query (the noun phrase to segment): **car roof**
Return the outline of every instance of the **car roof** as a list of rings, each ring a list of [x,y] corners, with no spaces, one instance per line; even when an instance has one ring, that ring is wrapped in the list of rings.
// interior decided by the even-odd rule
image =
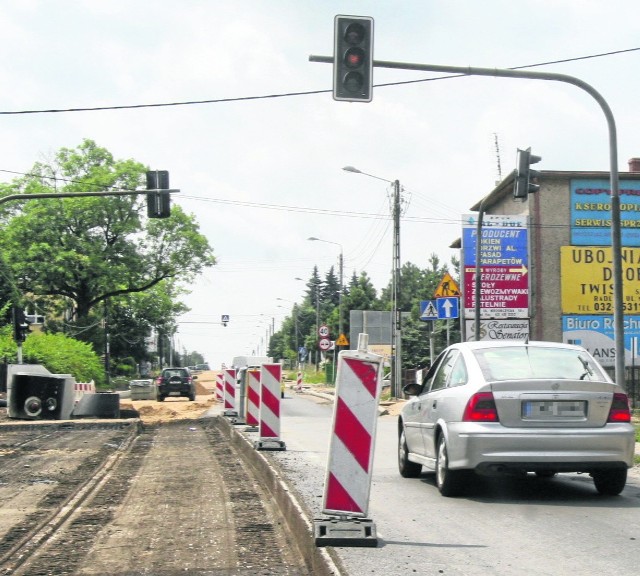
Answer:
[[[547,347],[562,348],[584,351],[586,349],[582,346],[560,342],[548,341],[529,341],[517,339],[511,340],[491,340],[469,341],[452,344],[449,348],[458,348],[471,350],[491,348],[511,347],[520,345],[521,346]]]

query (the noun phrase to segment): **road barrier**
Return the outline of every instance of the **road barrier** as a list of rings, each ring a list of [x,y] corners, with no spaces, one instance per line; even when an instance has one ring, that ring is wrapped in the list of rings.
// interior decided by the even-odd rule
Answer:
[[[236,417],[238,413],[236,407],[236,369],[224,369],[224,410],[223,415],[229,417]]]
[[[74,382],[74,400],[76,404],[79,401],[85,393],[96,393],[95,382],[93,380],[88,383],[82,383]]]
[[[302,389],[302,382],[303,380],[301,371],[298,371],[297,375],[296,390],[298,392],[300,392]]]
[[[261,375],[261,370],[256,368],[247,370],[247,406],[246,423],[248,426],[247,431],[258,431],[258,427],[260,414]]]
[[[219,402],[223,402],[224,398],[224,376],[222,372],[216,373],[215,400]]]
[[[255,442],[256,449],[284,450],[286,449],[285,443],[280,439],[280,412],[282,369],[282,364],[262,364],[260,378],[261,385],[259,417],[259,440]]]
[[[339,353],[334,410],[323,501],[323,512],[333,518],[315,521],[316,544],[320,546],[334,545],[375,547],[377,543],[373,522],[367,516],[372,471],[379,398],[382,380],[382,356],[367,353],[367,334],[360,334],[357,351],[343,351]]]

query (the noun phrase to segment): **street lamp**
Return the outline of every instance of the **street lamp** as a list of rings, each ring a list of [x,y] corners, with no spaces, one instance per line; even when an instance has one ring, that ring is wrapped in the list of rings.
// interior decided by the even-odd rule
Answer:
[[[339,330],[339,338],[342,338],[343,334],[343,293],[344,289],[343,282],[343,248],[341,244],[336,242],[326,240],[315,237],[310,237],[306,240],[313,241],[317,241],[332,244],[337,246],[340,248],[339,263],[339,323],[338,332]]]
[[[360,174],[392,184],[394,187],[394,194],[392,208],[392,214],[394,227],[393,240],[392,313],[392,358],[391,389],[394,397],[399,397],[401,389],[401,324],[400,313],[398,307],[398,302],[400,290],[400,184],[398,179],[393,181],[364,172],[352,166],[344,166],[343,170],[354,173]]]
[[[296,352],[296,367],[300,366],[299,365],[299,361],[300,355],[298,341],[298,318],[297,303],[278,297],[275,300],[289,302],[293,304],[294,326],[295,354]],[[284,308],[284,307],[279,305],[279,307]]]

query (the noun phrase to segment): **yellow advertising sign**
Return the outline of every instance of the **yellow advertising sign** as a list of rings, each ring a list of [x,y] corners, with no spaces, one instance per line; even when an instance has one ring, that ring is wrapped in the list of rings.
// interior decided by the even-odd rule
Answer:
[[[460,296],[460,290],[458,285],[449,273],[445,273],[441,281],[437,287],[434,293],[434,298],[446,297],[451,296]]]
[[[561,294],[562,314],[613,314],[613,267],[611,247],[601,246],[562,246],[560,250]],[[622,248],[623,287],[623,309],[625,314],[640,314],[640,248]]]

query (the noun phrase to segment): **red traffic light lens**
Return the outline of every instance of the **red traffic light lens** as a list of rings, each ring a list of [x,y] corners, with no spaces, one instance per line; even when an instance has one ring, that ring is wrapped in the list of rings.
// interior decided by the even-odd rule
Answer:
[[[365,57],[364,51],[361,48],[353,47],[347,50],[344,55],[344,64],[349,68],[355,68],[359,67],[363,64]]]
[[[360,44],[364,40],[365,36],[365,29],[363,25],[359,23],[351,23],[345,28],[344,38],[347,43],[353,45]]]

